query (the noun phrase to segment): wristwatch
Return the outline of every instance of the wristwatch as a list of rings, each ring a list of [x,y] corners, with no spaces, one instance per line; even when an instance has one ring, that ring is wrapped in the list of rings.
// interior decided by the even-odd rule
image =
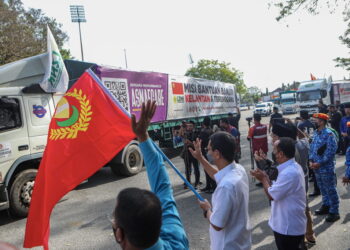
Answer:
[[[208,210],[206,210],[203,212],[204,218],[207,218],[207,214],[209,210],[211,210],[212,209],[208,209]]]

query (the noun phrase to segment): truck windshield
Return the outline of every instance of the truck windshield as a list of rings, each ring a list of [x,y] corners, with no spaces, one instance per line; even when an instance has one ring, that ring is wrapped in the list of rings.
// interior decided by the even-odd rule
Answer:
[[[320,92],[319,90],[315,90],[315,91],[304,92],[300,92],[297,94],[298,98],[299,101],[303,102],[311,100],[319,100],[321,97]]]
[[[287,99],[282,99],[281,101],[282,105],[284,103],[295,103],[296,101],[296,99],[294,98],[285,98]]]
[[[266,104],[257,104],[256,106],[257,108],[266,107]]]

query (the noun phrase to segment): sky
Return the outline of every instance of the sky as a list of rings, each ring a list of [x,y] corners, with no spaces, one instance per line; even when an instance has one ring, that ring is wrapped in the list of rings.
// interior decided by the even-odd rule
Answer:
[[[346,27],[340,8],[332,14],[324,7],[319,15],[311,15],[302,9],[295,14],[279,22],[275,20],[279,10],[273,7],[269,8],[268,3],[272,0],[179,0],[175,1],[161,0],[140,0],[114,1],[100,0],[96,1],[80,0],[71,1],[23,0],[25,7],[42,9],[47,16],[55,18],[62,25],[62,30],[66,32],[70,38],[64,47],[71,50],[72,55],[77,59],[81,58],[78,24],[71,22],[69,5],[84,5],[87,22],[81,24],[84,55],[85,61],[122,68],[126,68],[124,53],[126,49],[128,70],[151,71],[180,75],[184,75],[187,69],[191,67],[188,57],[190,52],[195,63],[201,59],[212,59],[228,62],[235,68],[244,74],[244,82],[248,87],[256,86],[264,91],[266,87],[271,91],[285,83],[310,80],[310,72],[318,78],[333,76],[333,80],[349,78],[349,73],[341,68],[336,68],[333,59],[337,57],[349,57],[349,51],[340,41],[338,37],[344,33]]]

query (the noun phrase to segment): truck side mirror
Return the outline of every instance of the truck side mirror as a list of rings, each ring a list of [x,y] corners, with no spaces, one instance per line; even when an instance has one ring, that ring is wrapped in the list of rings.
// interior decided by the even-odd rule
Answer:
[[[327,91],[325,90],[321,90],[321,97],[323,98],[327,96]]]

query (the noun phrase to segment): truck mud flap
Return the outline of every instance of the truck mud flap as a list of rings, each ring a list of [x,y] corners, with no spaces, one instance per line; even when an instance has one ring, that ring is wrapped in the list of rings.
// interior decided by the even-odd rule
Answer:
[[[9,202],[7,190],[4,184],[0,184],[0,211],[3,210],[5,210],[9,208]]]

